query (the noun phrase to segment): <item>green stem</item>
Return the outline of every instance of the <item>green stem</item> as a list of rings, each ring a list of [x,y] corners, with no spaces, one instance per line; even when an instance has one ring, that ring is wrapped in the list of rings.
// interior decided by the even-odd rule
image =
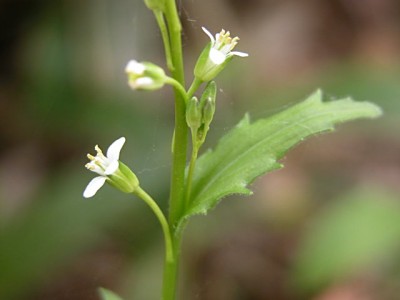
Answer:
[[[179,219],[183,211],[184,205],[184,195],[185,171],[187,154],[188,128],[186,122],[186,97],[184,97],[181,90],[175,86],[174,88],[175,94],[175,118],[174,139],[173,143],[171,181],[169,211],[169,222],[172,233],[172,240],[174,252],[173,261],[166,260],[165,263],[163,279],[163,287],[162,300],[175,300],[178,276],[180,252],[181,233],[174,234],[174,226]],[[166,8],[164,12],[168,27],[172,65],[168,67],[173,77],[183,88],[185,86],[181,34],[182,29],[176,6],[175,0],[165,0]]]
[[[186,103],[188,96],[184,96],[180,88],[174,85],[175,97],[175,123],[172,162],[171,187],[170,191],[169,222],[172,234],[173,252],[174,256],[172,261],[166,260],[165,265],[163,281],[163,300],[175,300],[180,254],[181,232],[175,232],[175,226],[182,214],[184,209],[185,183],[185,171],[187,154],[188,128],[186,122]],[[165,0],[166,8],[164,12],[168,26],[170,53],[172,65],[168,66],[173,78],[183,87],[185,86],[181,34],[182,28],[181,23],[179,18],[175,0]]]
[[[180,256],[181,240],[181,233],[178,235],[174,235],[173,240],[174,256],[172,261],[165,261],[163,279],[162,300],[175,300],[177,292],[176,293],[177,284],[179,269]]]
[[[185,116],[186,108],[186,97],[183,97],[181,92],[175,87],[175,141],[173,145],[172,170],[171,179],[170,202],[169,220],[172,227],[176,224],[183,212],[184,200],[185,169],[186,165],[188,133]],[[181,33],[181,25],[176,7],[175,0],[166,0],[166,6],[165,15],[168,25],[170,41],[170,50],[173,66],[170,70],[174,79],[179,82],[181,86],[185,86],[184,78]]]
[[[163,12],[159,10],[154,10],[153,12],[154,14],[160,30],[162,37],[165,51],[166,59],[167,66],[169,70],[173,70],[174,68],[171,55],[171,49],[169,36],[168,31],[163,14]]]
[[[187,93],[187,101],[191,100],[190,99],[194,94],[203,82],[199,79],[196,77],[195,77]]]
[[[139,186],[135,189],[134,194],[142,199],[152,210],[158,219],[162,228],[164,235],[165,244],[166,258],[166,262],[170,263],[174,261],[174,251],[171,234],[170,230],[169,225],[163,213],[153,198],[149,195]]]
[[[138,187],[133,193],[139,197],[146,202],[153,211],[157,217],[162,227],[164,235],[166,252],[164,270],[164,274],[162,292],[162,300],[175,300],[176,294],[176,282],[178,277],[179,265],[180,252],[181,232],[177,235],[171,235],[170,227],[164,215],[159,207],[149,194],[147,194],[142,188]]]
[[[169,84],[174,87],[177,92],[178,90],[182,98],[186,99],[187,98],[187,94],[184,88],[178,81],[173,78],[166,76],[165,81],[165,83]]]
[[[190,197],[192,184],[193,176],[195,168],[199,148],[197,144],[197,129],[192,129],[192,152],[188,172],[186,183],[185,198],[185,209],[189,208],[190,202]]]

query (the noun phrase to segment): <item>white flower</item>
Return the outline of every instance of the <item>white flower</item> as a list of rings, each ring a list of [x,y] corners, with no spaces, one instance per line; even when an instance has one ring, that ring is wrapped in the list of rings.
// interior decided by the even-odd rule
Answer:
[[[228,58],[234,55],[241,57],[247,57],[248,55],[247,53],[236,51],[232,51],[238,43],[239,39],[238,37],[230,38],[230,32],[223,29],[222,28],[221,32],[216,34],[215,37],[203,26],[202,29],[209,37],[211,41],[211,46],[209,54],[210,59],[214,64],[219,65],[223,63]]]
[[[249,55],[247,53],[235,51],[232,51],[238,43],[239,39],[238,37],[230,38],[230,31],[221,30],[221,32],[216,34],[215,38],[206,28],[202,27],[203,30],[207,35],[210,39],[210,43],[206,46],[200,55],[198,59],[194,70],[194,74],[196,78],[204,82],[210,81],[216,77],[225,67],[228,62],[235,56],[243,57],[247,57]]]
[[[125,69],[126,72],[129,73],[131,73],[130,72],[139,76],[143,75],[144,72],[146,68],[145,67],[143,63],[140,63],[135,60],[130,60],[127,65]]]
[[[125,71],[128,75],[128,84],[132,89],[153,90],[161,88],[165,83],[165,73],[163,69],[158,66],[151,63],[147,62],[140,63],[135,60],[130,60],[125,68]]]
[[[87,157],[89,158],[90,162],[85,165],[86,168],[100,175],[91,180],[87,186],[83,194],[84,198],[89,198],[95,195],[97,191],[101,188],[109,177],[116,173],[119,168],[119,160],[120,152],[125,142],[125,138],[121,137],[112,143],[109,147],[105,156],[100,149],[96,144],[95,149],[98,155],[94,156],[88,154]]]

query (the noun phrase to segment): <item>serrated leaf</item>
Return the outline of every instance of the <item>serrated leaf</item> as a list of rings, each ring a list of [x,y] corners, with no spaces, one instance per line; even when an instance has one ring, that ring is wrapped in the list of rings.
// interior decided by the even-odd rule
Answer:
[[[121,298],[111,291],[104,288],[99,288],[99,293],[101,297],[102,300],[122,300],[122,298]]]
[[[304,101],[266,119],[261,119],[251,124],[248,115],[234,128],[221,139],[215,150],[207,152],[198,159],[192,186],[192,199],[190,205],[177,224],[179,228],[185,220],[192,215],[199,214],[205,214],[217,204],[221,198],[233,194],[251,195],[248,185],[258,177],[268,172],[283,167],[279,162],[288,150],[301,141],[310,136],[323,132],[333,130],[335,124],[360,118],[374,118],[381,115],[381,109],[374,104],[367,102],[356,102],[349,98],[334,101],[322,102],[322,91],[318,90]]]

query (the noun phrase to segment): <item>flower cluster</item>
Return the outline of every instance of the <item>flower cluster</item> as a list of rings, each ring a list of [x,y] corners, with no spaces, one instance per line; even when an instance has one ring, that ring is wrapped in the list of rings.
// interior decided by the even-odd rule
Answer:
[[[194,74],[199,82],[209,82],[199,102],[195,97],[191,99],[187,99],[187,108],[186,117],[187,123],[191,130],[196,132],[195,138],[199,146],[203,143],[213,117],[215,110],[216,84],[210,81],[217,76],[234,56],[247,57],[247,53],[236,51],[232,51],[238,43],[239,37],[230,37],[230,32],[223,30],[214,37],[206,28],[202,27],[203,30],[210,39],[210,41],[200,55],[194,70]],[[96,156],[88,154],[90,162],[86,164],[86,168],[100,175],[90,181],[83,194],[84,198],[89,198],[95,195],[97,192],[106,182],[124,192],[131,193],[139,186],[139,182],[135,174],[125,165],[119,161],[120,152],[125,142],[125,138],[121,137],[112,143],[104,156],[100,148],[96,145],[95,149],[97,153]],[[156,90],[161,88],[167,83],[175,86],[180,83],[167,76],[162,68],[150,62],[139,62],[135,60],[130,60],[124,69],[128,76],[128,83],[131,88],[137,90]],[[163,10],[165,4],[164,0],[145,0],[146,5],[151,9],[158,10]],[[182,94],[186,94],[182,86]]]

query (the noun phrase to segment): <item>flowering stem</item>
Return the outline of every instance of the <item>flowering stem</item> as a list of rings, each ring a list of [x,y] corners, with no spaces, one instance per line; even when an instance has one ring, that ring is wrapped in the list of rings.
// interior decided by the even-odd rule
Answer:
[[[164,235],[166,252],[164,270],[163,280],[162,295],[162,300],[175,300],[176,290],[176,282],[178,274],[179,266],[180,249],[181,233],[177,234],[171,235],[170,227],[164,215],[159,207],[153,199],[139,186],[133,193],[139,197],[146,202],[153,211],[157,217],[162,227]]]
[[[181,92],[175,86],[175,135],[173,147],[172,167],[169,216],[169,221],[171,226],[174,226],[180,217],[183,211],[184,197],[185,171],[187,152],[187,128],[185,115],[186,109],[186,97],[183,97]],[[165,16],[167,20],[170,40],[170,50],[173,66],[170,70],[174,79],[179,82],[181,86],[185,86],[184,77],[182,52],[181,31],[182,29],[177,10],[175,0],[166,0]]]
[[[163,281],[162,294],[162,300],[176,300],[176,294],[178,274],[179,269],[180,255],[181,242],[182,234],[181,232],[173,235],[172,240],[174,252],[173,260],[171,261],[166,260],[164,267]]]
[[[182,29],[176,6],[175,0],[165,0],[165,18],[168,24],[169,42],[170,47],[169,52],[171,56],[172,65],[168,67],[174,80],[179,83],[179,87],[173,84],[175,93],[175,123],[173,143],[171,181],[169,211],[169,225],[172,233],[173,257],[172,262],[166,259],[163,278],[163,283],[162,300],[175,300],[178,274],[180,253],[181,233],[175,233],[175,225],[184,211],[184,195],[185,171],[187,155],[188,129],[186,122],[186,102],[187,94],[183,93],[181,87],[185,86],[183,62],[181,34]]]
[[[184,88],[178,81],[171,77],[168,77],[168,75],[165,79],[165,83],[169,84],[175,88],[177,92],[178,90],[182,98],[186,100],[187,98],[187,94]]]
[[[186,105],[187,99],[191,97],[200,85],[196,80],[189,89],[189,93],[184,92],[185,82],[184,75],[181,34],[182,28],[177,9],[175,0],[165,0],[165,19],[168,25],[169,41],[169,49],[166,49],[166,56],[169,52],[172,64],[168,66],[173,78],[169,83],[173,85],[175,93],[175,122],[172,157],[172,167],[170,197],[169,210],[169,227],[172,233],[173,257],[172,262],[166,258],[163,281],[163,300],[175,300],[179,264],[181,237],[182,231],[177,232],[174,227],[184,212],[185,204],[185,172],[187,157],[188,127],[186,123]]]
[[[193,177],[194,172],[199,148],[197,144],[196,138],[197,136],[197,129],[192,129],[192,151],[191,158],[189,166],[186,184],[185,197],[185,210],[189,207],[190,203],[190,196]]]
[[[174,260],[174,252],[172,238],[170,230],[169,225],[163,213],[157,204],[152,197],[145,192],[140,186],[138,186],[133,193],[137,196],[144,200],[146,204],[150,207],[155,214],[159,221],[161,225],[164,234],[166,254],[166,262],[171,264]]]
[[[190,99],[194,94],[203,82],[199,79],[200,78],[195,77],[187,93],[187,99],[190,100]]]
[[[174,68],[171,55],[171,48],[170,43],[169,36],[163,13],[161,10],[153,10],[153,11],[161,33],[164,45],[165,52],[166,58],[167,66],[169,70],[173,70]]]

